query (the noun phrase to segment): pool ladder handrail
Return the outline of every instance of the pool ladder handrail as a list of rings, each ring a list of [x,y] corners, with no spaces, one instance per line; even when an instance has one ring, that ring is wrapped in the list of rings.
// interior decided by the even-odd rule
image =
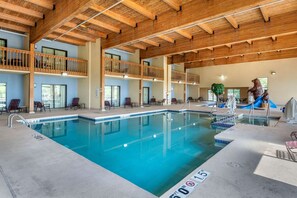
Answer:
[[[7,126],[10,128],[14,127],[12,126],[13,124],[13,118],[15,117],[19,117],[26,125],[26,126],[31,128],[31,124],[22,116],[20,114],[12,113],[14,114],[10,114],[8,117],[7,122]]]

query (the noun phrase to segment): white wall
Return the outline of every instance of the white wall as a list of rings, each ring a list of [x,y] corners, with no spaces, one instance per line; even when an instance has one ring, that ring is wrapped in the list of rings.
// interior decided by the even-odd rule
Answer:
[[[190,97],[194,98],[192,99],[197,99],[199,96],[199,86],[197,85],[187,85],[187,98]]]
[[[200,75],[200,87],[210,87],[212,83],[223,83],[227,87],[253,87],[251,80],[258,77],[268,77],[268,90],[270,95],[270,99],[277,104],[282,105],[286,103],[291,97],[297,98],[297,90],[296,86],[297,82],[297,57],[292,59],[286,59],[267,61],[245,63],[226,65],[222,65],[206,67],[191,69],[190,72],[196,73]],[[223,81],[219,79],[220,74],[226,76],[226,79]],[[276,75],[271,75],[272,70],[276,72]]]

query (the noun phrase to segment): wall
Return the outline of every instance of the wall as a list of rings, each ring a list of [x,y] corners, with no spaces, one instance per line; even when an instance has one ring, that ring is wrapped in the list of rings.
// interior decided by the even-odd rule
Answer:
[[[78,97],[78,94],[77,89],[78,91],[77,85],[78,87],[77,82],[78,81],[76,78],[57,76],[53,76],[39,75],[35,75],[34,78],[34,82],[36,85],[36,87],[34,89],[34,101],[42,101],[41,88],[42,90],[42,84],[56,84],[67,85],[67,104],[71,103],[73,98],[76,97]],[[80,103],[85,103],[85,101],[80,98]]]
[[[162,100],[164,98],[163,93],[163,82],[152,82],[152,97],[153,95],[156,99],[157,100]]]
[[[42,52],[42,48],[43,46],[46,47],[53,48],[57,49],[66,50],[68,54],[67,53],[68,57],[77,58],[78,56],[78,46],[73,45],[59,42],[53,41],[42,40],[38,42],[37,42],[35,46],[35,51],[40,52]]]
[[[129,86],[129,91],[128,89],[129,97],[130,97],[132,102],[140,103],[139,102],[139,80],[130,79],[128,80]]]
[[[182,100],[183,102],[184,98],[184,84],[180,84],[172,83],[172,89],[173,89],[171,93],[171,97],[174,98],[176,98],[178,100]]]
[[[187,85],[187,97],[192,97],[193,99],[197,99],[199,96],[199,86],[195,85]]]
[[[121,60],[130,62],[139,63],[140,63],[139,52],[139,50],[136,50],[135,53],[127,53],[125,52],[112,49],[109,49],[105,51],[105,52],[118,55],[121,56]]]
[[[292,59],[283,59],[279,60],[267,61],[244,63],[228,65],[221,65],[208,67],[204,67],[192,69],[190,72],[196,73],[200,75],[201,82],[200,83],[200,87],[210,87],[212,83],[223,83],[227,87],[253,87],[251,80],[258,77],[268,77],[268,89],[270,95],[270,99],[277,104],[282,105],[286,103],[291,97],[297,98],[297,93],[295,85],[297,84],[297,79],[296,75],[297,71],[297,58]],[[222,74],[226,76],[226,80],[222,81],[218,78]],[[271,75],[272,70],[276,72],[276,75]]]
[[[3,32],[0,31],[0,38],[5,39],[7,39],[7,47],[9,48],[24,49],[24,43],[25,37],[9,33]]]
[[[115,85],[120,86],[120,104],[123,105],[124,105],[125,99],[127,97],[129,97],[129,80],[118,78],[109,77],[105,77],[105,85]]]
[[[152,88],[153,82],[151,81],[143,81],[143,87],[149,87],[149,100],[155,95],[152,95]]]
[[[11,99],[21,99],[20,105],[24,105],[24,92],[23,88],[24,76],[23,74],[9,73],[0,72],[0,83],[6,83],[7,97],[7,107],[9,104]]]

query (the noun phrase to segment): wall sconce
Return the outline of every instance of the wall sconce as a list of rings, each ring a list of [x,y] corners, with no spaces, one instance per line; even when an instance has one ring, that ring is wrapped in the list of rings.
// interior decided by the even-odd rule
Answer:
[[[193,82],[193,85],[196,85],[196,82]]]
[[[220,77],[220,80],[224,81],[226,79],[226,75],[225,77],[222,73],[222,75],[220,75],[219,79]]]
[[[275,71],[271,71],[271,75],[275,75],[277,73]]]
[[[124,74],[126,75],[123,75],[123,78],[128,78],[128,75]]]
[[[178,83],[181,84],[182,83],[179,79]]]
[[[68,76],[68,73],[66,72],[62,72],[61,75],[64,76]]]
[[[155,78],[153,78],[153,81],[157,81],[157,79]]]

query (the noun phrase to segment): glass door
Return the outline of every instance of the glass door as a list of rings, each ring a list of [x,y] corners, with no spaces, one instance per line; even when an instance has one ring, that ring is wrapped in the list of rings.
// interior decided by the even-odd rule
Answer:
[[[143,104],[149,104],[149,87],[143,87]]]
[[[67,100],[66,102],[67,94],[66,96],[67,90],[67,86],[65,85],[48,85],[44,84],[46,85],[42,85],[42,102],[44,102],[44,104],[50,105],[51,108],[65,108],[66,106]]]
[[[105,101],[109,101],[111,105],[115,107],[119,107],[120,105],[120,86],[105,86]]]
[[[7,100],[6,89],[6,83],[0,83],[0,110],[4,110],[6,107]]]

